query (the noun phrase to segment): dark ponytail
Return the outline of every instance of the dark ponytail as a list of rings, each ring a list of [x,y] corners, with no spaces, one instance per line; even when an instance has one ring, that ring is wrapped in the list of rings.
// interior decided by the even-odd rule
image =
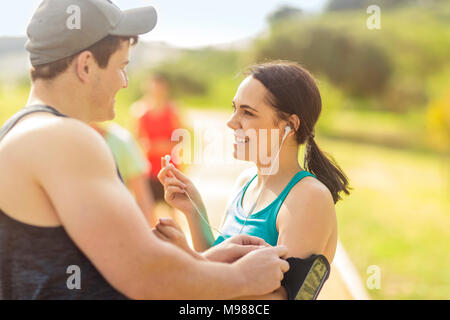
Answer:
[[[348,195],[350,189],[348,179],[344,173],[332,157],[322,152],[314,140],[314,127],[318,119],[321,112],[322,106],[321,96],[313,76],[305,69],[296,63],[283,61],[261,64],[252,67],[249,72],[253,77],[261,82],[268,90],[271,94],[267,98],[267,102],[274,107],[280,119],[286,120],[290,115],[295,114],[300,118],[300,126],[295,134],[296,140],[301,145],[306,143],[306,149],[304,161],[304,169],[312,173],[328,188],[331,193],[335,203],[341,199],[340,193],[343,192]]]
[[[330,191],[333,197],[334,203],[342,199],[339,193],[343,192],[348,195],[349,194],[348,179],[342,170],[331,156],[323,153],[317,145],[314,139],[314,136],[310,136],[306,144],[306,150],[304,160],[304,169],[315,175],[321,182],[325,184]]]

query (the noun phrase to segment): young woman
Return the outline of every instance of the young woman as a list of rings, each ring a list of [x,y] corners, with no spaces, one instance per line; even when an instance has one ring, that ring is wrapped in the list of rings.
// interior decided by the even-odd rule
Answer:
[[[254,66],[239,87],[233,101],[234,112],[227,124],[235,133],[236,138],[234,155],[237,159],[255,162],[256,167],[242,173],[236,182],[236,188],[226,214],[220,236],[215,240],[209,227],[199,215],[186,194],[192,199],[206,220],[207,214],[200,195],[190,180],[172,165],[162,169],[159,178],[165,189],[165,198],[168,203],[184,213],[188,221],[195,250],[203,251],[233,235],[243,233],[262,238],[270,245],[282,244],[288,248],[288,257],[306,258],[314,254],[323,254],[331,264],[333,260],[337,243],[337,225],[334,204],[341,199],[340,193],[349,194],[348,179],[336,163],[325,156],[316,143],[314,136],[314,128],[322,109],[321,97],[314,79],[309,72],[297,64],[289,62],[275,62]],[[173,223],[167,220],[162,220],[155,230],[156,234],[167,240],[175,242],[189,250]],[[299,146],[306,144],[306,150],[303,167],[299,163],[298,158]],[[259,298],[286,298],[286,291],[282,288],[268,296]],[[271,159],[268,165],[264,159]]]

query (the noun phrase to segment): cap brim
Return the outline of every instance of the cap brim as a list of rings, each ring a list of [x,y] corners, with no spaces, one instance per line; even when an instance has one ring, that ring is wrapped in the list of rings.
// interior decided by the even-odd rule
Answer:
[[[135,36],[147,33],[154,29],[156,25],[157,21],[157,15],[156,11],[153,7],[149,6],[147,7],[137,8],[123,11],[123,15],[120,21],[114,29],[110,33],[111,35],[122,36]]]

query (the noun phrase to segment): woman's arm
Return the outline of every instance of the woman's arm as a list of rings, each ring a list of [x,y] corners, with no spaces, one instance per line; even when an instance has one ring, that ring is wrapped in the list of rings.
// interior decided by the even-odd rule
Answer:
[[[208,249],[214,244],[215,238],[211,229],[209,225],[209,221],[207,212],[205,207],[203,206],[198,208],[200,212],[198,212],[194,207],[192,211],[185,213],[185,214],[189,227],[191,235],[193,245],[195,250],[199,252],[203,252]],[[202,215],[203,219],[199,216]]]
[[[336,226],[336,218],[334,204],[331,194],[328,189],[316,180],[309,180],[307,183],[306,179],[301,183],[297,184],[290,192],[279,212],[277,218],[277,228],[279,236],[277,245],[285,245],[288,249],[288,257],[308,258],[313,254],[324,254],[331,265],[334,256],[335,244],[330,243],[331,236]],[[280,287],[279,289],[269,294],[262,296],[244,297],[240,299],[253,300],[265,300],[270,299],[274,300],[287,299],[287,293],[284,287]]]
[[[212,246],[214,242],[214,236],[209,225],[207,213],[200,194],[191,181],[179,170],[172,165],[166,167],[163,158],[162,161],[162,169],[158,175],[158,178],[164,186],[165,192],[165,199],[168,204],[179,210],[185,215],[188,222],[194,247],[196,251],[203,252]],[[195,207],[192,203],[190,199],[195,203]]]
[[[205,207],[199,210],[202,212],[203,219],[199,216],[198,212],[194,211],[185,215],[187,219],[191,233],[193,243],[196,250],[202,252],[210,248],[214,243],[214,238],[213,234],[209,225],[205,223],[204,218],[209,224],[208,216]],[[245,170],[240,174],[236,180],[232,189],[231,194],[226,206],[228,208],[236,195],[247,181],[252,177],[253,177],[256,171],[254,166],[250,168]],[[224,223],[225,215],[224,216],[221,225],[219,228],[220,229]]]
[[[313,254],[323,254],[331,264],[334,257],[334,253],[336,245],[337,239],[332,239],[331,236],[336,233],[337,225],[333,198],[328,189],[320,182],[313,178],[306,178],[293,187],[279,211],[277,218],[277,229],[279,233],[278,244],[285,244],[288,248],[288,257],[308,258]]]
[[[211,247],[215,240],[214,236],[211,229],[206,209],[203,203],[201,196],[196,188],[190,180],[179,170],[172,166],[165,167],[165,164],[162,158],[162,169],[157,177],[164,186],[166,191],[165,199],[170,205],[178,209],[185,214],[189,226],[193,244],[196,251],[203,252]],[[255,168],[252,167],[244,171],[237,179],[233,187],[232,196],[236,194],[255,172]],[[187,191],[190,197],[196,205],[197,209],[192,205],[189,199],[183,192]],[[227,207],[231,203],[229,201]]]

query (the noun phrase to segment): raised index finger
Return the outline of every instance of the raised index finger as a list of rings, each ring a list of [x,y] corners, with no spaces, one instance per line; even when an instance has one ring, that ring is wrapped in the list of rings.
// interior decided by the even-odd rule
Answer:
[[[157,177],[161,183],[162,184],[164,184],[165,180],[166,176],[167,177],[173,178],[174,177],[172,173],[170,172],[169,167],[165,167],[161,169],[157,176]]]

